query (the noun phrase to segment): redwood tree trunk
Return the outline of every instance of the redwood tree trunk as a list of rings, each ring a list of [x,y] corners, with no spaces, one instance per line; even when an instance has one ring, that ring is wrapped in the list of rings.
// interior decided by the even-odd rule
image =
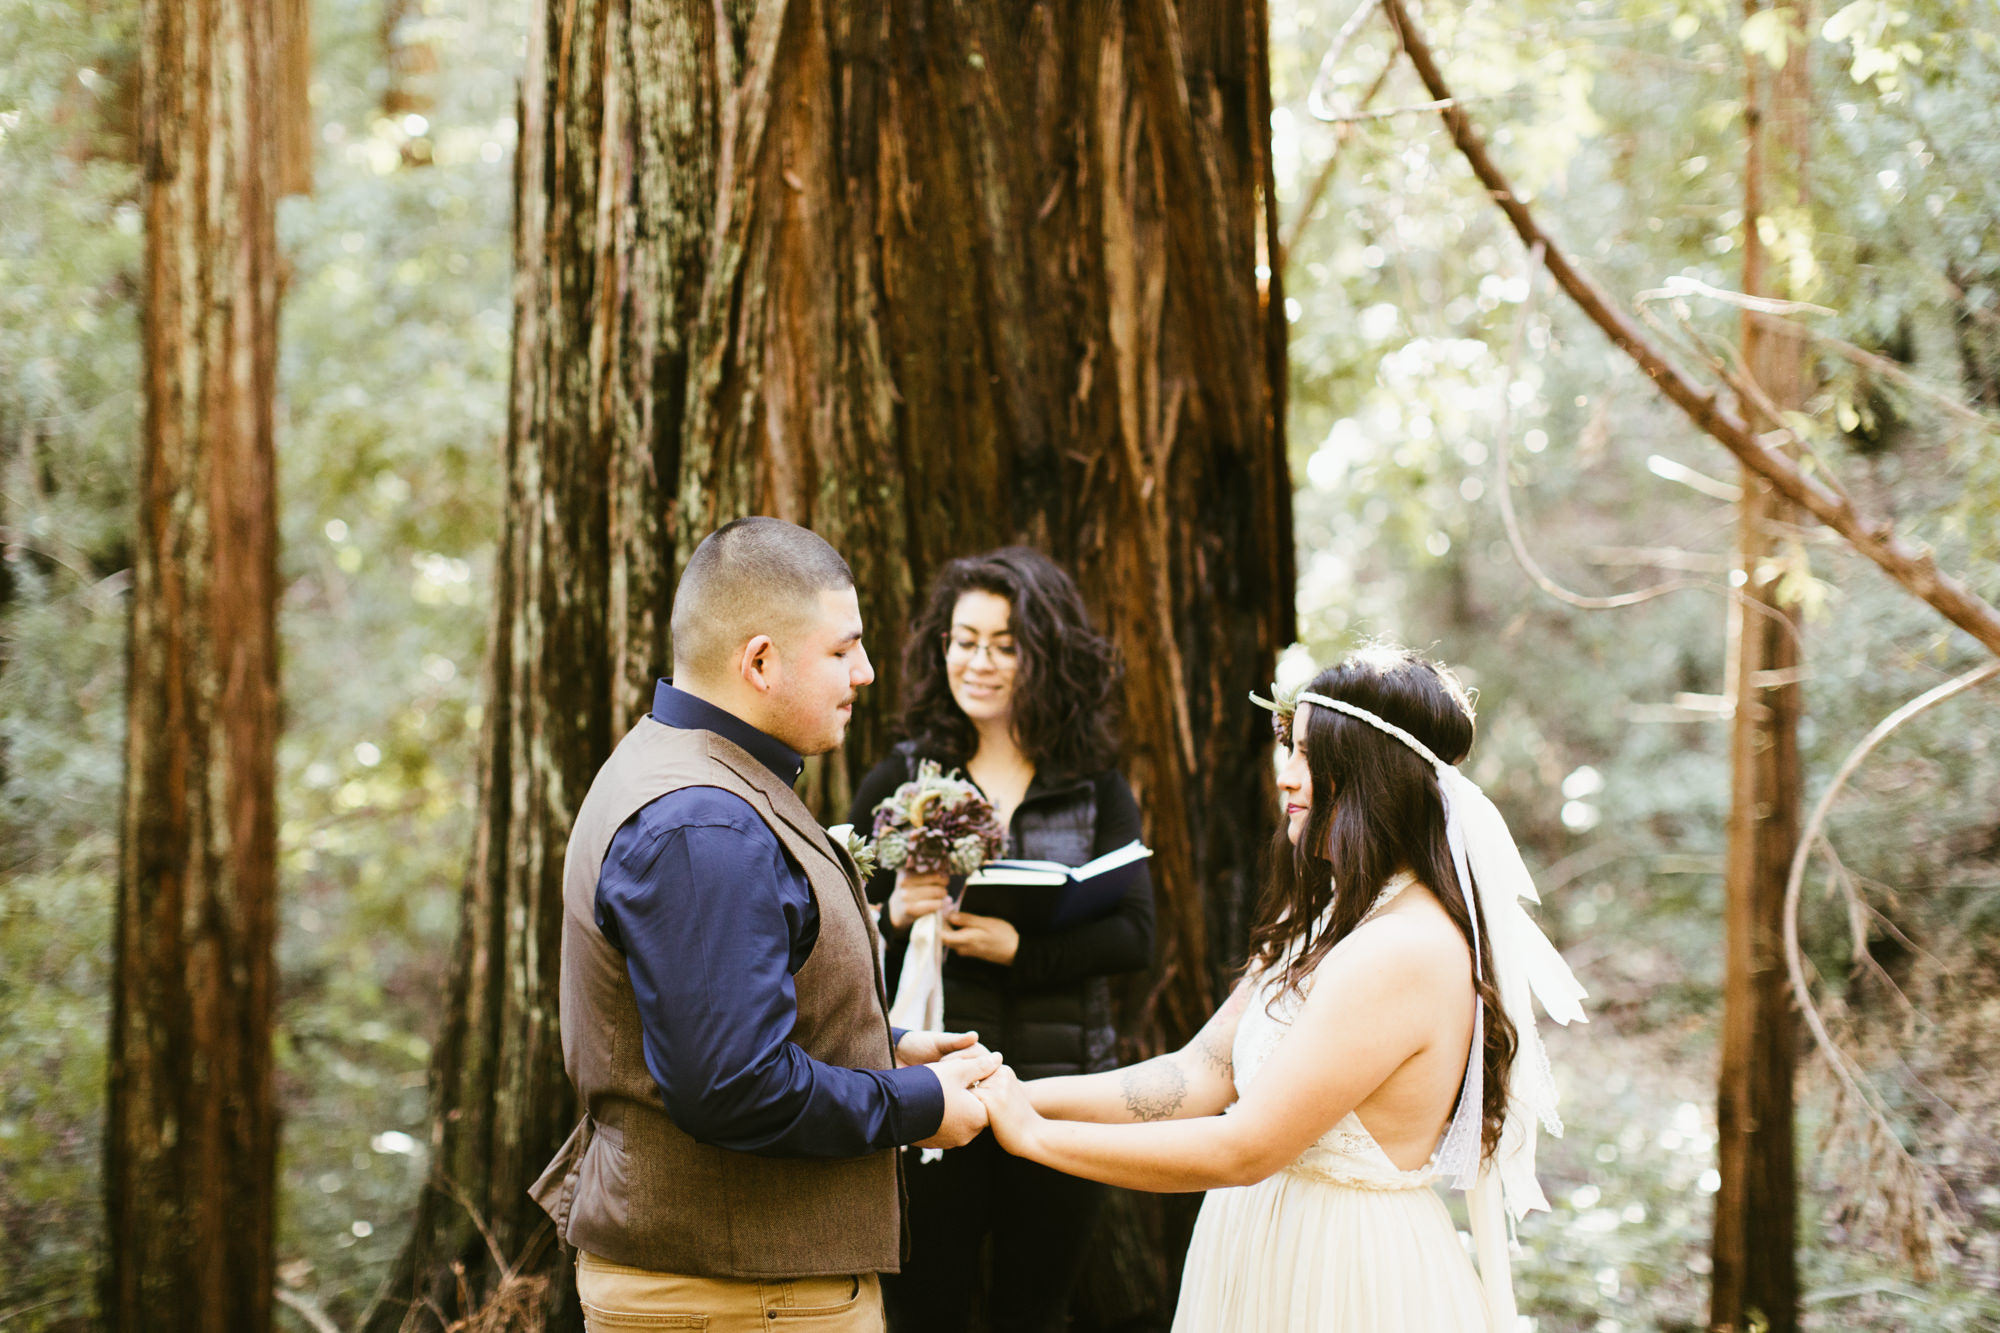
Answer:
[[[1732,729],[1732,801],[1727,833],[1725,992],[1718,1107],[1720,1185],[1714,1218],[1711,1328],[1736,1333],[1755,1328],[1791,1333],[1797,1326],[1794,1094],[1796,1027],[1782,951],[1783,905],[1787,875],[1799,832],[1801,780],[1797,733],[1801,706],[1798,639],[1780,595],[1778,533],[1799,522],[1796,510],[1747,467],[1742,471],[1737,564],[1742,591],[1762,612],[1738,605],[1732,613],[1731,690],[1736,703]],[[1797,30],[1783,67],[1775,71],[1758,52],[1747,56],[1744,290],[1751,295],[1784,296],[1787,288],[1759,231],[1773,196],[1803,195],[1807,86],[1804,29],[1795,9],[1789,21]],[[1797,409],[1805,399],[1804,342],[1774,335],[1747,313],[1742,325],[1745,369],[1777,410]],[[1758,431],[1778,426],[1757,403],[1745,403],[1745,416]],[[1761,8],[1760,0],[1745,0],[1748,14]]]
[[[435,1077],[434,1176],[412,1241],[369,1326],[389,1329],[419,1291],[448,1304],[451,1261],[468,1263],[477,1300],[498,1277],[456,1194],[479,1211],[504,1258],[530,1274],[555,1270],[544,1221],[522,1193],[567,1132],[575,1110],[559,1060],[555,1003],[560,864],[571,812],[614,741],[643,711],[668,659],[667,608],[675,576],[699,539],[733,516],[764,512],[810,525],[853,564],[880,679],[864,696],[846,750],[810,767],[807,797],[829,819],[893,736],[902,631],[928,578],[946,558],[1006,542],[1033,541],[1070,565],[1125,657],[1125,766],[1146,809],[1160,893],[1159,962],[1129,1006],[1135,1049],[1186,1036],[1205,1017],[1219,972],[1240,956],[1251,873],[1271,818],[1268,726],[1244,701],[1293,635],[1289,487],[1282,442],[1283,300],[1263,283],[1273,239],[1263,7],[1207,0],[957,5],[841,0],[543,0],[532,24],[523,100],[508,508],[492,660],[483,814]],[[1106,1265],[1131,1280],[1096,1298],[1107,1317],[1159,1308],[1179,1267],[1155,1246]],[[1155,1212],[1144,1230],[1168,1244],[1175,1229]]]
[[[274,745],[277,723],[273,405],[279,284],[274,235],[281,64],[270,7],[229,0],[151,0],[144,8],[142,59],[143,161],[147,234],[144,312],[145,412],[130,641],[129,725],[106,1132],[107,1264],[102,1298],[109,1328],[255,1333],[270,1326],[273,1277],[275,1138],[270,1051],[275,874]]]

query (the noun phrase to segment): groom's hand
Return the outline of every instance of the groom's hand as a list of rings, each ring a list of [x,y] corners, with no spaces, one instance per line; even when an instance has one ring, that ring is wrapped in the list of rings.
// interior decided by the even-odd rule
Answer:
[[[976,1032],[956,1033],[912,1029],[904,1033],[894,1052],[899,1063],[904,1066],[930,1064],[947,1057],[960,1059],[985,1054],[987,1049],[978,1043]]]
[[[945,1106],[943,1119],[936,1133],[915,1145],[921,1148],[953,1148],[962,1146],[980,1133],[988,1123],[986,1106],[971,1089],[1002,1066],[998,1054],[989,1053],[979,1057],[938,1061],[925,1066],[938,1078],[944,1090]]]

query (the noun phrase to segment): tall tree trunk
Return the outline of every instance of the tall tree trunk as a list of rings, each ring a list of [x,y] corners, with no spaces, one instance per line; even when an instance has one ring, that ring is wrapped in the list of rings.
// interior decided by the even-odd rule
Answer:
[[[108,1257],[102,1298],[109,1328],[254,1333],[271,1325],[276,1123],[272,1097],[273,930],[276,871],[274,745],[277,726],[276,545],[273,420],[279,280],[274,230],[283,59],[270,7],[231,0],[148,0],[141,57],[146,269],[143,324],[145,410],[130,640],[129,715],[105,1151]]]
[[[567,1132],[575,1111],[556,1043],[558,881],[571,812],[614,741],[643,711],[669,657],[665,626],[673,580],[697,541],[731,517],[762,512],[809,524],[853,564],[880,679],[864,696],[846,749],[810,767],[807,798],[831,818],[894,733],[902,634],[927,578],[950,556],[1026,540],[1067,562],[1124,654],[1125,766],[1148,814],[1160,895],[1159,962],[1131,997],[1128,1030],[1144,1050],[1192,1032],[1242,948],[1250,879],[1269,815],[1268,731],[1243,701],[1293,634],[1289,482],[1282,448],[1284,324],[1276,278],[1263,282],[1274,240],[1263,7],[1209,0],[952,5],[841,0],[582,0],[537,6],[523,94],[508,504],[491,667],[482,814],[435,1076],[434,1174],[412,1238],[368,1325],[393,1329],[414,1297],[451,1302],[453,1261],[466,1264],[478,1300],[502,1281],[468,1219],[476,1209],[504,1260],[531,1278],[557,1269],[545,1222],[522,1193]],[[1117,1316],[1169,1303],[1178,1264],[1155,1250],[1108,1265],[1132,1279],[1097,1303]],[[1154,1213],[1149,1233],[1170,1244],[1175,1228]]]
[[[1736,704],[1731,736],[1732,798],[1727,832],[1725,993],[1718,1109],[1720,1187],[1714,1217],[1711,1328],[1737,1333],[1754,1328],[1790,1333],[1797,1327],[1794,1095],[1796,1028],[1782,954],[1782,911],[1788,870],[1798,837],[1801,784],[1797,731],[1801,707],[1798,640],[1781,596],[1779,532],[1799,521],[1795,509],[1748,467],[1742,471],[1737,564],[1742,592],[1763,612],[1736,605],[1731,616],[1730,688]],[[1790,285],[1773,268],[1764,229],[1775,224],[1769,201],[1789,195],[1803,204],[1807,86],[1805,27],[1797,9],[1781,10],[1787,28],[1784,65],[1775,71],[1760,52],[1747,52],[1744,291],[1753,296],[1783,296]],[[1745,370],[1779,411],[1795,409],[1805,401],[1804,342],[1773,335],[1747,312],[1742,325]],[[1778,426],[1757,403],[1744,403],[1746,419],[1759,431]],[[1767,8],[1758,0],[1746,0],[1746,16]]]

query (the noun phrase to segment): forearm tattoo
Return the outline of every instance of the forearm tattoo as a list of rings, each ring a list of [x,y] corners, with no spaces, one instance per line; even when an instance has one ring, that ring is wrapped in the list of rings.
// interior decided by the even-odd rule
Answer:
[[[1138,1121],[1156,1121],[1172,1118],[1185,1102],[1188,1086],[1186,1075],[1168,1059],[1163,1057],[1129,1068],[1121,1073],[1120,1086],[1127,1108]]]

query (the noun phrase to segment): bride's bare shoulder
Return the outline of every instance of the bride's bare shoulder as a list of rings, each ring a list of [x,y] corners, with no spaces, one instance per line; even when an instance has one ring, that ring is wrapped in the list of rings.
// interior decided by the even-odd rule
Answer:
[[[1470,951],[1458,928],[1432,893],[1421,884],[1413,884],[1376,915],[1363,923],[1343,944],[1351,958],[1407,976],[1411,969],[1450,975],[1466,969]]]

